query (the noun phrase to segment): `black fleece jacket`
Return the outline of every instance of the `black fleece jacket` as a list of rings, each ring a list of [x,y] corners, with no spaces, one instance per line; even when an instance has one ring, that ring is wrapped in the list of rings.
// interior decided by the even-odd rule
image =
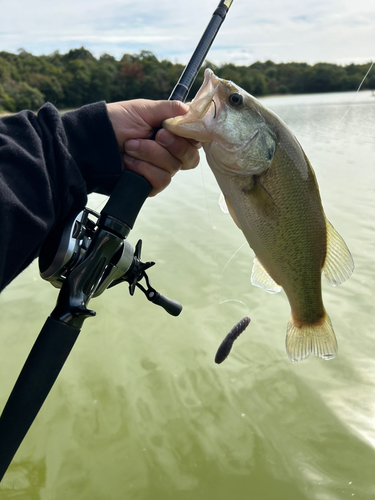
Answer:
[[[57,224],[62,223],[69,213],[75,210],[77,214],[86,204],[88,192],[97,192],[109,195],[121,173],[121,159],[117,142],[104,102],[98,102],[61,116],[55,107],[48,103],[40,109],[37,115],[30,111],[23,111],[17,114],[0,119],[0,291],[6,286],[37,257],[43,242],[47,235]]]

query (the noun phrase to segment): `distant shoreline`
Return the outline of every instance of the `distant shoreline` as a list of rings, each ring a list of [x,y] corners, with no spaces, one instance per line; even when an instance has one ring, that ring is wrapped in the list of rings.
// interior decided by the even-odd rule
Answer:
[[[341,94],[350,93],[357,93],[357,91],[330,92],[309,93],[303,94],[270,94],[262,96],[258,96],[258,99],[264,100],[268,99],[284,97],[304,96],[321,95],[334,94],[334,93],[338,94],[343,93]],[[0,109],[0,118],[2,118],[16,114],[18,111],[14,112],[6,111]],[[67,108],[61,109],[57,108],[60,114],[63,114],[70,111],[73,111],[78,108]],[[375,90],[365,89],[361,89],[358,93],[371,92],[372,97],[375,97]],[[38,109],[31,109],[32,112],[37,113]],[[24,108],[27,109],[29,108]]]
[[[25,109],[38,109],[46,102],[56,103],[60,109],[77,108],[85,104],[102,100],[109,102],[142,98],[157,100],[168,98],[184,68],[183,64],[173,63],[168,60],[160,60],[150,51],[141,51],[137,54],[126,54],[119,60],[108,54],[104,54],[98,59],[83,47],[62,54],[55,52],[46,56],[36,56],[21,49],[17,55],[0,50],[0,109],[9,112],[15,112]],[[205,67],[211,68],[218,77],[235,82],[240,87],[256,97],[339,92],[375,89],[375,69],[371,63],[342,66],[328,63],[319,63],[312,65],[305,63],[276,63],[269,60],[265,62],[258,61],[248,66],[237,66],[231,63],[217,66],[206,60]],[[203,67],[189,92],[193,97],[203,82]]]

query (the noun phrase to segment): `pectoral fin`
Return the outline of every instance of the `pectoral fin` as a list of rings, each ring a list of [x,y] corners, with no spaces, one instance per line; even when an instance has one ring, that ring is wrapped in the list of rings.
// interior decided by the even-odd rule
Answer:
[[[349,250],[341,236],[337,232],[329,221],[326,219],[327,235],[327,252],[325,262],[323,268],[323,272],[327,279],[328,279],[332,286],[338,286],[347,280],[352,274],[354,267],[354,263]]]
[[[228,207],[224,196],[221,192],[219,198],[218,203],[223,213],[229,213]]]
[[[238,228],[242,230],[238,220],[234,211],[228,198],[223,195],[224,201],[224,202],[226,205],[227,209],[236,225],[238,226]]]
[[[261,264],[257,258],[255,258],[254,261],[251,278],[251,283],[255,286],[257,286],[268,292],[272,294],[280,292],[283,288],[275,282],[267,272]]]

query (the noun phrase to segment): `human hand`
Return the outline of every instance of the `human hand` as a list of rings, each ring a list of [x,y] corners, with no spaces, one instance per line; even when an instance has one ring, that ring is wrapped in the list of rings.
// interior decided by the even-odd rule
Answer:
[[[143,99],[138,99],[107,104],[107,109],[118,143],[123,160],[123,169],[131,170],[143,176],[149,181],[153,188],[150,196],[154,196],[168,186],[176,172],[181,169],[186,170],[194,168],[199,164],[199,151],[200,143],[177,136],[166,130],[160,128],[165,119],[185,114],[188,110],[188,106],[179,101],[154,101]],[[156,135],[153,141],[153,137],[158,128]]]

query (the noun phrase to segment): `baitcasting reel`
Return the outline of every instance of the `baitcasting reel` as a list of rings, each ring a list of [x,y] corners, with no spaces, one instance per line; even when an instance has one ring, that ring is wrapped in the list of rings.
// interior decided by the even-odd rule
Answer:
[[[83,211],[69,219],[58,240],[54,241],[53,234],[42,248],[39,258],[39,265],[41,277],[57,288],[61,288],[70,273],[80,265],[84,260],[97,231],[100,214],[86,207]],[[142,239],[138,241],[134,250],[128,240],[124,239],[122,244],[98,276],[90,297],[96,297],[102,294],[105,290],[123,282],[128,282],[130,295],[133,295],[137,286],[145,294],[148,300],[162,307],[170,314],[176,316],[181,312],[182,306],[176,301],[165,297],[151,286],[146,270],[153,266],[156,262],[141,262]],[[146,288],[138,282],[144,278],[146,283]]]

